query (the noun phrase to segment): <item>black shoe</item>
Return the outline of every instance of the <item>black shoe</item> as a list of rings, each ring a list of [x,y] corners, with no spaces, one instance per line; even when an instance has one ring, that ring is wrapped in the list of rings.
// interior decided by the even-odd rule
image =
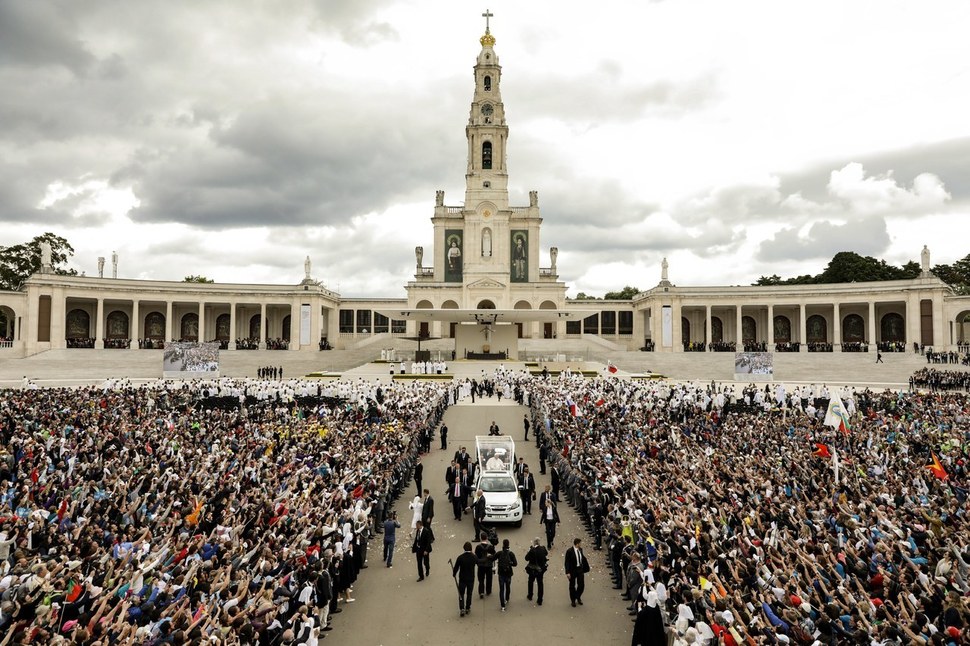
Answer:
[[[323,631],[330,631],[334,629],[329,625],[321,629]]]
[[[577,605],[575,600],[574,599],[571,603],[572,607],[576,607],[576,605]]]
[[[419,582],[423,581],[425,577],[422,576],[417,579],[417,582]]]
[[[581,599],[577,599],[577,603],[580,605],[583,605],[583,603]]]
[[[330,615],[331,614],[335,614],[343,612],[343,610],[342,608],[338,608],[335,610],[331,611]]]
[[[542,604],[542,600],[538,600],[537,603],[537,605],[541,606]]]
[[[479,596],[480,599],[484,599],[484,596],[486,596],[482,593],[480,593]]]
[[[532,595],[528,595],[527,598],[527,600],[531,601],[533,599]]]
[[[467,612],[463,609],[461,609],[460,612],[460,617],[464,617],[466,613]]]

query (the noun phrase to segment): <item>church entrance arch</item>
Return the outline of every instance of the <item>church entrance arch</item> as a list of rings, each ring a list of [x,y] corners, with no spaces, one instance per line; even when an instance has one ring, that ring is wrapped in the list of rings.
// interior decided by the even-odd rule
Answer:
[[[0,341],[11,341],[15,338],[14,325],[16,318],[14,311],[10,308],[3,305],[0,309]]]
[[[956,343],[962,345],[970,344],[970,310],[964,310],[956,315],[954,322],[955,328],[953,334],[953,338]]]
[[[685,344],[689,343],[691,340],[691,329],[689,320],[685,317],[682,317],[681,321],[682,331],[682,343]]]
[[[497,309],[493,301],[486,299],[478,302],[477,309]]]
[[[441,304],[441,309],[448,310],[454,310],[459,309],[457,302],[453,300],[446,300]],[[448,337],[454,339],[456,336],[458,322],[449,322],[449,330]]]
[[[263,340],[260,337],[261,320],[262,320],[261,314],[255,314],[250,318],[249,325],[249,339],[259,342]]]
[[[425,321],[421,321],[419,324],[418,335],[421,338],[430,338],[430,329],[429,322]],[[416,309],[433,309],[433,304],[427,300],[421,300],[416,305]]]

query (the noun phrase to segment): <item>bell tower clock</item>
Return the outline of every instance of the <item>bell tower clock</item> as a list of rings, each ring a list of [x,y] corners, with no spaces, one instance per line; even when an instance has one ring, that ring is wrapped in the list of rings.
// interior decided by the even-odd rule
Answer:
[[[506,163],[508,132],[501,95],[501,68],[494,46],[496,40],[490,31],[490,18],[495,15],[487,10],[482,15],[486,20],[486,32],[480,39],[481,49],[474,68],[475,87],[466,132],[468,144],[468,161],[466,173],[466,205],[473,205],[488,201],[501,210],[508,209],[508,173]]]

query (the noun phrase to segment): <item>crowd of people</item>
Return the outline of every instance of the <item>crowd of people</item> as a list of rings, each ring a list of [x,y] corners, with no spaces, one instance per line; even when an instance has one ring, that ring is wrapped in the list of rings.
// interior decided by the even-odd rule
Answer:
[[[351,601],[358,571],[366,565],[367,539],[373,529],[370,519],[380,517],[406,484],[417,453],[417,436],[438,422],[446,406],[446,388],[433,382],[386,387],[364,381],[327,383],[219,379],[187,382],[162,381],[136,388],[123,381],[111,381],[98,388],[5,390],[0,398],[0,629],[3,644],[211,644],[314,644],[324,637],[332,617]]]
[[[531,385],[532,421],[552,457],[553,492],[579,511],[613,573],[615,587],[628,598],[630,615],[637,620],[633,644],[681,644],[963,644],[970,638],[970,524],[967,517],[970,399],[963,393],[830,391],[821,386],[786,390],[783,386],[749,387],[737,393],[730,387],[561,376]],[[846,431],[824,423],[830,402],[840,393]],[[582,402],[579,416],[565,401]]]
[[[930,368],[924,368],[917,371],[911,376],[909,381],[911,389],[921,388],[933,391],[947,390],[962,390],[970,393],[970,372],[958,370],[941,370]]]
[[[928,349],[925,353],[928,364],[957,364],[970,365],[970,354],[961,355],[958,351],[935,351]]]

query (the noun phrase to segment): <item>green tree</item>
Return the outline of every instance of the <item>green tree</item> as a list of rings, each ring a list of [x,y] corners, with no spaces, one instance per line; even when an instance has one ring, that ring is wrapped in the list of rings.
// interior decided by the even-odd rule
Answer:
[[[600,298],[596,296],[592,295],[588,295],[584,292],[579,292],[574,299],[579,300],[600,300]]]
[[[779,285],[783,283],[782,279],[776,274],[769,276],[762,276],[753,284],[757,286],[766,286]]]
[[[639,288],[631,286],[625,286],[622,290],[614,292],[607,292],[604,297],[605,300],[631,300],[640,292]]]
[[[183,278],[183,282],[190,283],[200,283],[209,284],[214,283],[214,280],[201,275],[189,275]]]
[[[67,240],[50,232],[34,237],[31,241],[11,246],[0,246],[0,290],[15,291],[20,289],[28,278],[41,269],[41,244],[46,242],[51,247],[51,262],[54,274],[63,275],[77,275],[76,270],[64,266],[74,254],[74,250]]]

